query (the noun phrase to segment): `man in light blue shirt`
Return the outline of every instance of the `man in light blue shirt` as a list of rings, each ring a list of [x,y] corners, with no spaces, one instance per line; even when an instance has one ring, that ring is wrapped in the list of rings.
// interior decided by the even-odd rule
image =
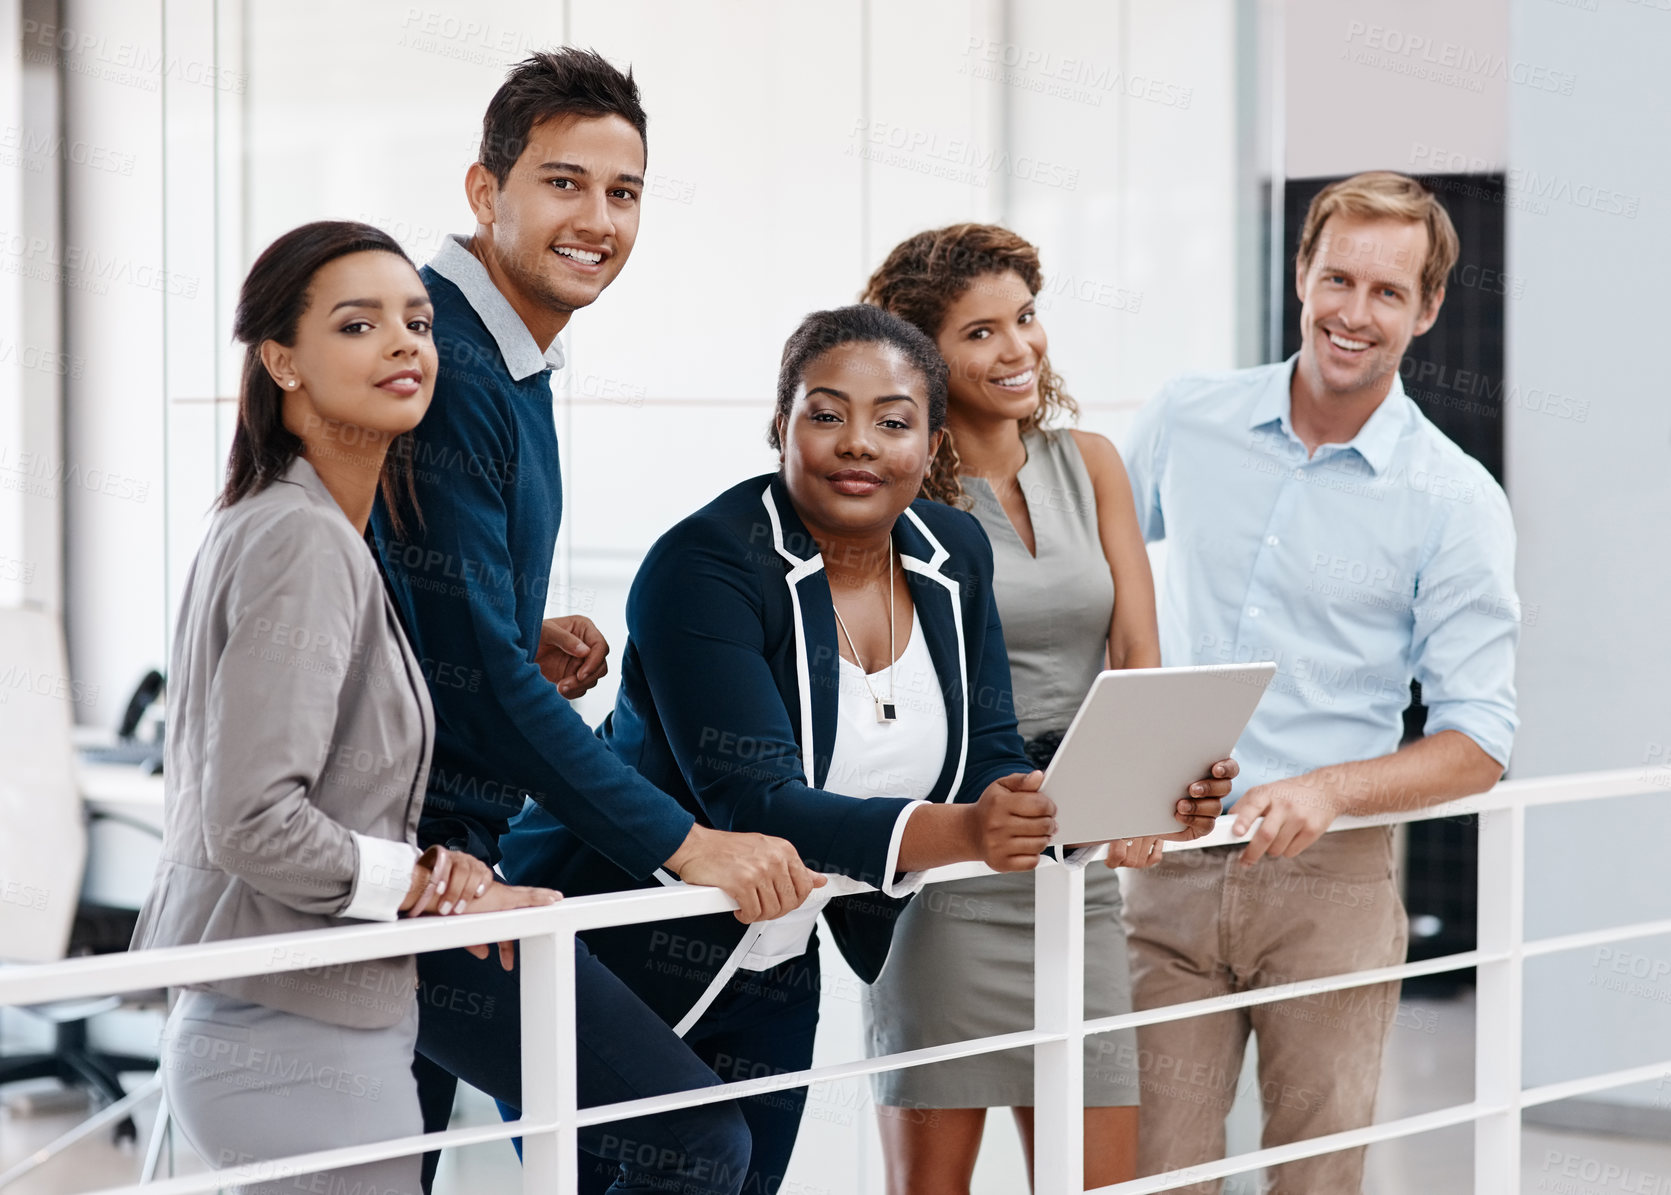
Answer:
[[[1423,416],[1401,387],[1398,367],[1411,341],[1435,322],[1459,247],[1448,215],[1418,182],[1382,171],[1334,183],[1310,206],[1295,271],[1302,306],[1300,354],[1281,364],[1174,380],[1140,412],[1125,458],[1145,539],[1168,541],[1159,617],[1165,665],[1275,660],[1278,673],[1234,752],[1242,768],[1229,804],[1238,834],[1259,823],[1248,845],[1182,852],[1125,880],[1136,1006],[1140,1009],[1404,961],[1406,931],[1387,828],[1324,833],[1337,816],[1427,805],[1489,788],[1504,770],[1516,726],[1512,672],[1520,618],[1513,580],[1514,532],[1506,498],[1494,479]],[[1385,1041],[1398,1009],[1395,983],[1140,1028],[1143,1117],[1139,1173],[1152,1174],[1224,1156],[1224,1116],[1234,1098],[1248,1033],[1257,1033],[1265,1147],[1369,1124]],[[1345,1194],[1362,1188],[1362,1149],[1271,1168],[1272,1191]],[[1423,738],[1399,747],[1412,678],[1420,682],[1428,715]],[[1217,1182],[1179,1189],[1214,1193]]]

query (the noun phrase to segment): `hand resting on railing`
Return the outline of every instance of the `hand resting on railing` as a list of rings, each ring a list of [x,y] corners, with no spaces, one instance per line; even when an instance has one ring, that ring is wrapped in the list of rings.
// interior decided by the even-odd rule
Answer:
[[[467,853],[430,846],[415,864],[410,889],[399,909],[404,917],[461,915],[468,911],[481,913],[548,905],[561,899],[561,893],[545,888],[511,885],[500,882],[486,863]],[[514,967],[515,940],[498,942],[500,965],[508,972]],[[469,953],[480,959],[488,958],[489,944],[466,946]]]

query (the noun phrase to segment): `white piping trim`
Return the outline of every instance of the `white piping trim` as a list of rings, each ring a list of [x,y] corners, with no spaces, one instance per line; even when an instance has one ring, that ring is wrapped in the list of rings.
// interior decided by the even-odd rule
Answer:
[[[768,922],[758,922],[747,927],[744,935],[703,993],[685,1014],[674,1028],[675,1036],[684,1037],[711,1005],[754,947]],[[675,888],[689,887],[663,868],[657,868],[654,876],[664,887]]]
[[[927,527],[915,511],[907,508],[905,514],[934,549],[934,556],[927,562],[903,553],[900,557],[904,567],[908,570],[933,579],[944,587],[950,595],[958,648],[959,679],[963,700],[958,764],[945,798],[947,803],[952,802],[961,785],[967,762],[971,713],[967,664],[968,648],[965,637],[961,611],[960,584],[939,572],[939,566],[949,557],[949,553]]]
[[[792,567],[786,578],[791,600],[798,664],[797,680],[800,709],[803,772],[807,783],[813,786],[816,776],[814,765],[814,727],[810,666],[801,606],[797,587],[800,580],[824,569],[821,554],[804,560],[793,555],[784,545],[782,527],[769,484],[761,496],[772,527],[775,549]]]
[[[930,531],[927,526],[916,512],[908,507],[904,513],[912,522],[934,550],[934,556],[926,563],[929,568],[938,573],[940,567],[949,557],[950,553]]]
[[[683,1038],[705,1013],[754,948],[768,922],[758,922],[749,926],[739,942],[702,995],[680,1020],[673,1030],[677,1037]]]

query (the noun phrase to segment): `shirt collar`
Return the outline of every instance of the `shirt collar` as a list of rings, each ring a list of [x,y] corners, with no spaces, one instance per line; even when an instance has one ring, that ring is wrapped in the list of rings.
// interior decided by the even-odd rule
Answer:
[[[1288,359],[1280,370],[1273,371],[1268,383],[1258,396],[1253,406],[1248,425],[1251,431],[1274,422],[1280,423],[1284,431],[1294,438],[1290,420],[1291,406],[1291,381],[1298,354]]]
[[[1339,448],[1355,450],[1377,475],[1385,470],[1391,462],[1395,447],[1407,421],[1409,403],[1403,389],[1401,376],[1395,373],[1389,392],[1354,438]],[[1291,422],[1291,381],[1297,362],[1297,354],[1285,362],[1285,367],[1274,372],[1269,383],[1256,399],[1248,421],[1250,430],[1276,422],[1289,437],[1298,441]]]
[[[449,234],[429,264],[431,269],[457,286],[495,340],[512,379],[519,382],[541,371],[564,368],[565,360],[560,342],[554,339],[549,348],[542,352],[521,318],[492,281],[485,267],[468,249],[468,236]]]

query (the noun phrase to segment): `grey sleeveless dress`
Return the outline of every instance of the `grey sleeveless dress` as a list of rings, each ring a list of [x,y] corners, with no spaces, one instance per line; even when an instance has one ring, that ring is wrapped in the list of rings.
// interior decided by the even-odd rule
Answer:
[[[1114,599],[1113,582],[1101,544],[1092,482],[1069,430],[1045,430],[1025,437],[1028,456],[1018,478],[1033,524],[1037,556],[1030,555],[988,482],[965,477],[974,513],[988,533],[995,555],[995,593],[1011,667],[1015,706],[1024,739],[1065,729],[1104,662]],[[865,992],[864,1011],[868,1053],[874,1056],[1033,1027],[1033,876],[1023,873],[932,885],[918,895],[901,915],[883,973]],[[1033,1103],[1033,1051],[1029,1046],[873,1076],[875,1100],[882,1105],[935,1108],[1029,1106]],[[1113,1015],[1132,1010],[1118,874],[1097,863],[1086,871],[1086,1017]],[[1138,1104],[1136,1032],[1123,1030],[1086,1039],[1084,1088],[1087,1107]]]

